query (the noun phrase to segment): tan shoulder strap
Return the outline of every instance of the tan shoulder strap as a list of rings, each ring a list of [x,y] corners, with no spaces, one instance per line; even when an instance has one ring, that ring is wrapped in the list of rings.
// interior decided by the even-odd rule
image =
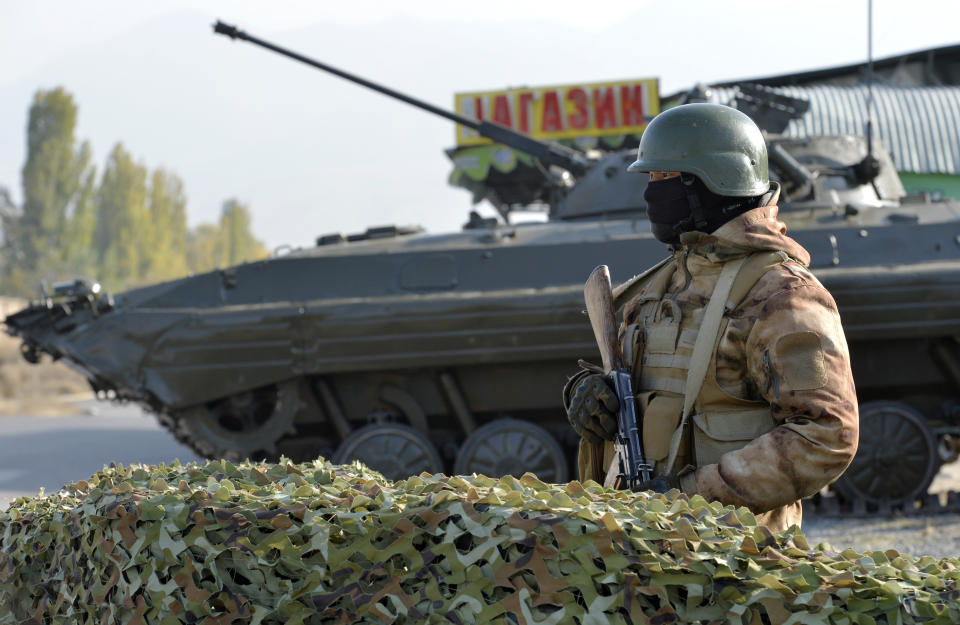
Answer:
[[[779,251],[772,251],[768,252],[760,252],[750,255],[740,270],[730,290],[726,303],[727,310],[733,310],[740,304],[749,292],[765,273],[774,267],[789,261],[790,257],[785,252]]]
[[[666,266],[673,258],[673,256],[668,256],[657,263],[649,269],[619,285],[613,289],[613,299],[614,309],[618,310],[628,302],[632,300],[649,281],[657,271]]]
[[[694,345],[684,391],[684,404],[681,420],[671,439],[670,449],[664,473],[672,474],[685,426],[692,412],[704,380],[718,336],[725,308],[733,286],[740,271],[751,256],[746,256],[729,262],[724,265],[707,306]]]

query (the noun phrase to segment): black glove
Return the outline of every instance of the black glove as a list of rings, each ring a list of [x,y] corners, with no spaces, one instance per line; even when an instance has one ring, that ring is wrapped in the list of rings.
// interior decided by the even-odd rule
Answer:
[[[678,477],[674,475],[665,475],[652,478],[653,479],[641,483],[636,490],[641,491],[645,491],[649,490],[658,493],[665,493],[673,489],[681,489],[680,481]]]
[[[569,381],[565,390],[565,403],[568,419],[572,427],[582,438],[591,443],[599,443],[605,440],[614,440],[618,430],[618,420],[617,416],[620,405],[611,381],[604,374],[583,371]]]

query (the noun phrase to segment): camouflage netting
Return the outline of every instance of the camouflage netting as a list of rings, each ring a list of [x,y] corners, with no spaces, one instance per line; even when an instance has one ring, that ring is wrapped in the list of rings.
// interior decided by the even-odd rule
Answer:
[[[486,199],[498,207],[512,207],[550,201],[552,185],[548,181],[546,170],[538,161],[526,153],[500,144],[485,144],[457,147],[446,151],[455,166],[448,179],[449,185],[466,189],[472,193],[474,204]],[[608,135],[596,137],[581,137],[574,139],[563,139],[555,142],[579,151],[597,150],[605,152],[637,148],[641,134],[625,135]]]
[[[339,467],[321,462],[238,465],[216,461],[204,465],[110,468],[50,495],[17,500],[0,518],[0,623],[163,623],[622,623],[954,623],[960,621],[959,560],[911,559],[891,551],[865,554],[811,550],[798,530],[771,536],[746,509],[725,508],[702,499],[610,491],[591,482],[549,486],[528,475],[518,480],[422,475],[395,484],[358,465]]]

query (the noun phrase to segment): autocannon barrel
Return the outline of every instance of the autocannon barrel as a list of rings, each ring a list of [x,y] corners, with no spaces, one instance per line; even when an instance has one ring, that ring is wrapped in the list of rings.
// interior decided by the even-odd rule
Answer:
[[[799,190],[795,192],[795,197],[803,197],[810,193],[815,180],[814,174],[810,171],[794,157],[781,145],[777,143],[771,143],[769,146],[769,158],[772,163],[783,170],[785,174],[799,186]]]
[[[529,154],[550,165],[556,165],[575,174],[581,174],[589,168],[591,162],[577,151],[555,143],[540,141],[501,125],[486,121],[478,121],[444,109],[371,81],[261,39],[233,26],[218,21],[213,27],[215,33],[249,42],[376,91],[475,130],[483,137]]]

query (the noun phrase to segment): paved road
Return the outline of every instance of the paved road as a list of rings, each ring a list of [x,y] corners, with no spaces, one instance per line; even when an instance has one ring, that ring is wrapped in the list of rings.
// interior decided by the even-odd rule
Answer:
[[[42,487],[48,492],[57,490],[63,484],[88,477],[112,461],[127,464],[138,462],[153,464],[178,459],[182,462],[198,460],[197,456],[187,447],[179,443],[156,423],[155,418],[133,405],[118,405],[90,400],[77,403],[82,414],[65,417],[0,416],[0,508],[5,508],[14,497],[35,495]]]

